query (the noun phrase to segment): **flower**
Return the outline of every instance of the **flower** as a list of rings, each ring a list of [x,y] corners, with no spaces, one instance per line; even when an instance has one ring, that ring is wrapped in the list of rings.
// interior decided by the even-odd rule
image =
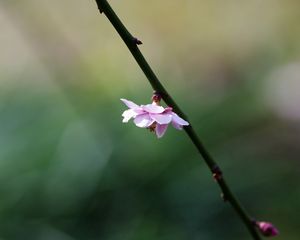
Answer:
[[[158,138],[161,138],[165,133],[167,129],[169,123],[171,123],[175,129],[181,130],[185,126],[189,125],[189,123],[183,119],[173,112],[171,107],[165,107],[159,106],[157,101],[153,101],[153,104],[141,105],[139,106],[131,101],[124,99],[120,99],[129,109],[124,111],[122,115],[124,123],[127,123],[132,117],[136,126],[142,128],[147,128],[155,132]]]
[[[256,225],[260,231],[264,236],[270,237],[278,235],[279,233],[278,229],[271,223],[269,222],[258,221],[254,223],[256,224]]]

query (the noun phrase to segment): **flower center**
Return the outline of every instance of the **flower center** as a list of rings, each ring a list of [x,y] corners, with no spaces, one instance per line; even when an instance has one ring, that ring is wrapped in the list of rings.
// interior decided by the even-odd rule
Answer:
[[[150,131],[150,132],[154,132],[156,128],[157,123],[155,122],[151,124],[148,128]]]

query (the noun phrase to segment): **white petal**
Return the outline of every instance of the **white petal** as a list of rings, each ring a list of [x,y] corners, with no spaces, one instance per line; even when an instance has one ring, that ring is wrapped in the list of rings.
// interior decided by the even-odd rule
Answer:
[[[142,128],[146,128],[150,126],[150,125],[155,121],[151,119],[148,113],[147,114],[143,114],[136,116],[136,118],[134,120],[135,125]]]
[[[157,124],[156,127],[156,129],[155,129],[157,137],[160,138],[164,135],[167,129],[168,125],[169,124],[164,124],[160,125],[162,124]]]
[[[150,117],[158,123],[161,124],[168,124],[170,123],[172,119],[172,115],[167,113],[157,114],[151,114],[150,112]]]
[[[173,122],[179,125],[185,126],[189,125],[189,123],[180,117],[175,113],[173,111],[172,116],[172,124]]]
[[[139,108],[139,106],[131,101],[124,99],[120,99],[128,108],[132,109]]]
[[[151,113],[160,113],[164,112],[165,109],[161,106],[160,106],[153,104],[149,104],[147,105],[143,105],[142,107],[144,111]]]
[[[133,118],[137,115],[135,111],[133,109],[129,109],[125,111],[124,111],[122,115],[123,119],[123,122],[127,122],[132,118]]]

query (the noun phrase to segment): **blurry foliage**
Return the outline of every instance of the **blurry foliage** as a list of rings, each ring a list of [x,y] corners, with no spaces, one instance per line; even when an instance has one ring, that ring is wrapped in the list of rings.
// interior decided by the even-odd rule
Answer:
[[[105,18],[99,15],[94,1],[4,1],[0,1],[0,50],[0,239],[56,239],[60,240],[79,239],[135,240],[170,239],[250,239],[246,230],[230,207],[220,201],[218,189],[201,159],[185,134],[169,128],[164,138],[159,140],[146,130],[136,128],[133,124],[121,124],[121,113],[125,108],[119,100],[122,96],[140,103],[149,103],[152,90],[123,44]],[[252,214],[259,219],[272,221],[282,231],[278,239],[299,240],[300,191],[299,186],[299,119],[289,119],[277,112],[268,101],[282,100],[274,92],[268,93],[273,82],[269,78],[275,70],[299,60],[299,1],[251,1],[247,3],[236,1],[145,1],[110,1],[132,32],[140,37],[144,43],[141,48],[163,82],[186,112],[205,143],[222,167],[233,190]],[[300,90],[300,75],[298,71],[298,86]],[[290,85],[286,84],[288,94]]]

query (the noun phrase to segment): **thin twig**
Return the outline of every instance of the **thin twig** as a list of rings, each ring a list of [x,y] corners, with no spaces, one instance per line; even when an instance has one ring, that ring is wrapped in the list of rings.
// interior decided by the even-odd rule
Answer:
[[[106,0],[96,0],[96,2],[100,12],[105,14],[128,48],[138,64],[146,76],[153,89],[160,95],[167,105],[172,107],[175,112],[186,120],[188,121],[187,117],[179,107],[161,83],[149,65],[140,51],[137,45],[142,44],[140,40],[130,34]],[[184,127],[184,129],[193,143],[200,153],[205,161],[222,191],[223,200],[229,202],[235,210],[252,235],[253,239],[257,240],[261,239],[256,230],[252,220],[236,198],[231,191],[228,186],[223,176],[220,168],[208,152],[200,140],[198,136],[194,130],[191,124],[188,126]]]

